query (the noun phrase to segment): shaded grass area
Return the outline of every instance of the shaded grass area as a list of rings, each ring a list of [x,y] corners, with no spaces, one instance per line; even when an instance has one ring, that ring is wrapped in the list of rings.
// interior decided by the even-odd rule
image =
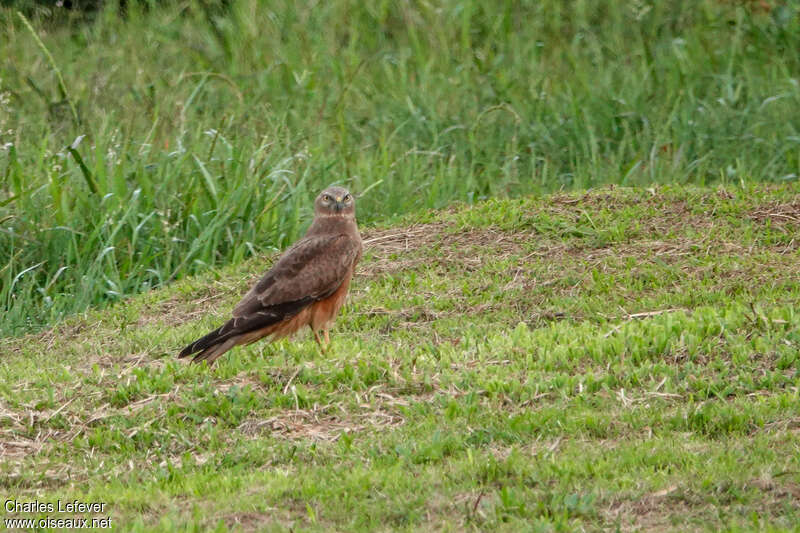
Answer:
[[[337,323],[332,352],[321,356],[310,336],[233,350],[213,369],[175,361],[176,349],[220,322],[269,259],[261,258],[192,278],[66,322],[44,334],[0,341],[0,438],[3,492],[24,499],[82,498],[107,502],[116,524],[127,530],[375,530],[578,530],[793,530],[800,521],[800,313],[800,186],[780,187],[605,189],[537,198],[495,200],[407,217],[402,224],[365,230],[366,254],[353,285],[350,303]]]
[[[360,195],[361,220],[376,221],[423,208],[440,208],[451,203],[601,184],[784,182],[798,179],[800,6],[796,1],[736,2],[693,0],[598,2],[552,0],[532,2],[269,2],[234,0],[223,10],[214,2],[131,2],[123,18],[110,2],[90,20],[60,16],[31,18],[29,27],[12,9],[0,8],[0,148],[0,333],[18,335],[94,304],[111,302],[179,278],[283,247],[301,232],[309,217],[308,199],[330,182],[342,182]]]

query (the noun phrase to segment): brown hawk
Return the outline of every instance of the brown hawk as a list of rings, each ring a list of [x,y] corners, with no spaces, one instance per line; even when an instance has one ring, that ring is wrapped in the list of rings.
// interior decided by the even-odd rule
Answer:
[[[234,346],[246,345],[268,336],[275,339],[291,335],[307,324],[311,329],[318,344],[325,350],[319,335],[322,331],[327,345],[329,341],[328,330],[345,300],[354,269],[362,254],[362,241],[356,223],[354,198],[345,188],[330,187],[319,194],[315,202],[315,217],[305,236],[286,251],[273,266],[246,294],[233,310],[233,317],[220,327],[185,347],[179,354],[180,358],[195,354],[193,362],[207,361],[211,364]]]

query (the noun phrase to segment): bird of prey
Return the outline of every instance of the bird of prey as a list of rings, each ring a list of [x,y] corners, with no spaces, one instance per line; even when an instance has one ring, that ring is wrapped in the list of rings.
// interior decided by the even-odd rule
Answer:
[[[308,324],[321,350],[326,351],[319,335],[322,331],[326,346],[329,342],[328,330],[345,300],[354,269],[362,254],[362,242],[355,218],[355,202],[353,196],[343,187],[330,187],[320,193],[315,200],[315,217],[306,234],[283,254],[272,267],[245,295],[233,309],[232,318],[220,327],[185,347],[179,354],[180,358],[195,354],[192,362],[207,361],[210,365],[234,346],[246,345],[268,336],[275,339],[290,335]]]

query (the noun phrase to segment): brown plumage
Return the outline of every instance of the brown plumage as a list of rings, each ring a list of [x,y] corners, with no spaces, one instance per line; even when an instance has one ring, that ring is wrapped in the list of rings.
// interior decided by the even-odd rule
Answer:
[[[324,349],[319,333],[323,332],[325,343],[329,342],[328,330],[345,300],[354,269],[362,254],[362,241],[356,224],[354,199],[347,190],[340,187],[331,187],[320,193],[315,202],[315,217],[306,235],[285,252],[265,275],[256,283],[233,309],[233,317],[220,327],[185,347],[179,354],[180,358],[195,354],[193,362],[208,361],[209,365],[234,346],[249,344],[268,336],[274,339],[290,335],[307,325],[311,328],[318,343]]]

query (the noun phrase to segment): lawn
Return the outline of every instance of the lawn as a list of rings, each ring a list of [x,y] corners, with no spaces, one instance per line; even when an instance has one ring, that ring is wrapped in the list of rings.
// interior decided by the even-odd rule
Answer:
[[[0,341],[0,486],[6,499],[103,502],[105,512],[80,515],[110,518],[120,530],[149,531],[261,530],[292,531],[444,530],[798,531],[800,509],[800,184],[780,185],[616,187],[461,204],[362,228],[367,249],[327,355],[320,354],[311,336],[235,349],[211,368],[175,360],[177,350],[224,319],[241,294],[275,257],[267,253],[63,321],[48,331]],[[9,517],[76,516],[56,513],[5,513]]]

